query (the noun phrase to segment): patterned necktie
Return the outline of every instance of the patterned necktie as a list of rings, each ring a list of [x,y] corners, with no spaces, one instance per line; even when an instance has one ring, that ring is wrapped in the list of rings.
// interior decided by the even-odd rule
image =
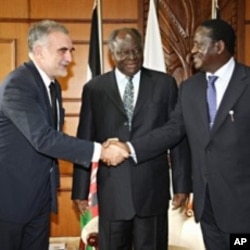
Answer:
[[[132,80],[133,77],[129,76],[128,79],[128,81],[125,88],[123,99],[124,107],[126,111],[128,120],[129,130],[131,130],[132,122],[133,113],[134,107],[133,105],[134,101],[134,88]]]
[[[207,94],[207,100],[209,115],[209,125],[210,129],[211,129],[214,123],[215,118],[217,110],[216,105],[216,94],[215,81],[216,81],[218,77],[216,76],[208,76]]]
[[[53,124],[55,129],[57,129],[58,122],[57,107],[57,99],[55,83],[53,82],[51,82],[49,86],[51,99],[51,104],[53,119]]]

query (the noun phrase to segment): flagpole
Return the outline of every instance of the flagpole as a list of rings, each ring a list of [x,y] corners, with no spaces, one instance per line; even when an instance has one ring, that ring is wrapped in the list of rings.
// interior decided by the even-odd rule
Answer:
[[[100,59],[100,63],[101,75],[104,71],[103,60],[103,47],[102,40],[103,42],[102,29],[102,2],[101,0],[97,0],[97,6],[98,22],[98,27],[99,43],[99,49]]]
[[[217,0],[212,0],[211,14],[211,18],[214,19],[218,18],[217,17],[217,10],[218,4]]]

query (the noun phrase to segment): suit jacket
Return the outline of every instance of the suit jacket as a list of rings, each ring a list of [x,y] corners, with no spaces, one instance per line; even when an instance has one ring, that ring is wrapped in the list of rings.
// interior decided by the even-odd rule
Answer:
[[[0,211],[0,220],[19,222],[27,222],[43,206],[55,198],[55,190],[58,183],[58,175],[56,165],[57,158],[76,162],[87,167],[89,166],[93,152],[93,143],[74,138],[57,131],[52,128],[52,113],[47,91],[40,75],[32,62],[28,62],[19,67],[14,72],[10,73],[0,86],[0,198],[1,202]],[[62,105],[61,89],[57,82],[56,87],[58,96],[60,123],[60,128],[63,124],[64,112]]]
[[[155,128],[162,126],[169,118],[171,112],[175,106],[177,94],[177,87],[174,78],[162,73],[142,68],[138,97],[133,116],[131,133],[129,130],[127,118],[126,114],[116,81],[114,71],[109,72],[95,78],[85,85],[82,98],[82,106],[78,131],[79,138],[89,139],[97,141],[102,143],[109,138],[116,137],[123,141],[128,141],[132,139],[146,134]],[[100,162],[97,178],[98,195],[100,215],[111,220],[123,220],[130,219],[136,214],[140,216],[146,216],[166,213],[168,206],[170,196],[169,189],[169,168],[167,158],[167,150],[153,159],[137,164],[130,158],[115,168],[108,167]],[[189,151],[186,143],[182,142],[173,152],[173,168],[174,192],[190,192],[191,187],[190,180],[190,162]],[[87,199],[88,195],[89,172],[82,169],[75,165],[74,172],[73,195],[73,199]]]
[[[172,119],[167,125],[143,138],[131,142],[135,148],[139,162],[155,156],[177,141],[183,134],[187,134],[191,150],[195,215],[197,220],[200,220],[203,211],[205,199],[205,190],[207,185],[209,190],[212,206],[216,221],[221,229],[226,232],[237,233],[250,233],[250,199],[248,199],[250,192],[250,113],[249,109],[250,105],[250,68],[237,63],[235,69],[217,113],[213,127],[210,132],[208,123],[208,116],[206,100],[206,92],[207,84],[204,73],[199,73],[190,78],[181,85],[179,96],[179,100]]]

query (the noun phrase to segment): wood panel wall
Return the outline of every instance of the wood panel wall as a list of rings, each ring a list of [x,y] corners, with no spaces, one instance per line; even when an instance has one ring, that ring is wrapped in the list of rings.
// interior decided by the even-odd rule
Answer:
[[[63,91],[63,104],[66,110],[66,117],[64,131],[71,135],[75,135],[78,122],[79,109],[81,104],[80,99],[82,88],[85,83],[89,43],[90,25],[93,4],[93,0],[53,0],[49,1],[35,0],[14,0],[8,1],[0,0],[0,82],[8,72],[28,59],[26,37],[28,29],[31,23],[44,19],[53,19],[65,24],[70,31],[76,50],[74,54],[74,62],[71,66],[69,76],[60,80]],[[195,29],[200,22],[210,17],[211,13],[211,0],[156,0],[162,37],[167,71],[176,78],[178,83],[192,74],[192,69],[188,59],[189,52],[192,45],[192,38]],[[124,1],[114,0],[102,0],[103,30],[104,68],[105,72],[111,69],[108,59],[106,42],[109,34],[113,29],[123,26],[136,27],[144,34],[146,24],[149,0]],[[51,236],[80,236],[79,216],[70,198],[72,181],[72,164],[60,160],[61,186],[58,196],[59,202],[59,215],[52,215],[51,228]],[[237,59],[250,65],[250,49],[248,45],[250,41],[250,0],[219,0],[222,10],[222,16],[231,22],[237,30],[238,37],[237,50]]]

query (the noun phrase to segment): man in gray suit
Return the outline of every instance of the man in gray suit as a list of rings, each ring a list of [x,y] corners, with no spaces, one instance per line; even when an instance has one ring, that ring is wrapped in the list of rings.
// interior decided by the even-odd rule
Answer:
[[[46,20],[33,25],[28,33],[29,56],[31,60],[25,63],[9,74],[0,86],[0,199],[1,203],[0,210],[0,248],[6,250],[48,250],[50,209],[56,211],[56,190],[59,180],[57,158],[72,161],[88,169],[90,161],[101,159],[116,165],[129,155],[115,148],[103,149],[100,144],[73,138],[59,131],[63,126],[64,112],[62,105],[61,89],[55,77],[67,75],[67,66],[71,63],[73,47],[68,31],[64,26],[53,21]],[[52,98],[48,89],[52,81],[57,96],[55,100],[55,123],[52,115]]]
[[[223,20],[216,19],[203,22],[197,29],[194,36],[192,54],[194,66],[201,71],[191,77],[181,84],[177,106],[170,121],[164,126],[139,139],[132,138],[131,142],[134,147],[138,162],[144,162],[150,158],[154,158],[176,143],[186,134],[190,145],[191,150],[195,219],[200,222],[206,249],[211,250],[230,250],[230,233],[250,233],[250,201],[249,197],[250,191],[250,74],[250,68],[235,61],[233,57],[235,45],[235,33],[232,27]],[[216,97],[213,103],[217,112],[214,121],[211,115],[211,95],[208,80],[212,74],[218,79],[213,83],[215,88]]]
[[[161,126],[170,118],[170,114],[175,105],[177,96],[177,86],[174,78],[164,73],[151,70],[142,67],[143,59],[143,49],[142,38],[138,30],[131,28],[121,28],[112,32],[108,42],[110,52],[115,65],[115,69],[93,79],[84,86],[78,133],[79,138],[103,142],[112,136],[124,141],[147,134],[153,129]],[[116,168],[110,168],[101,162],[97,176],[97,189],[100,213],[99,218],[99,248],[105,250],[130,249],[139,250],[143,249],[154,250],[167,250],[168,218],[167,214],[170,196],[169,187],[169,168],[167,156],[167,148],[162,153],[153,159],[137,164],[130,158]],[[171,160],[173,176],[175,208],[182,206],[191,190],[190,157],[187,141],[183,140],[178,146],[171,151]],[[90,172],[76,165],[74,171],[73,196],[82,214],[85,210],[86,201],[88,197]],[[132,83],[133,93],[130,97],[130,101],[126,103],[128,89],[127,86],[131,87]],[[130,108],[132,103],[132,117]]]

